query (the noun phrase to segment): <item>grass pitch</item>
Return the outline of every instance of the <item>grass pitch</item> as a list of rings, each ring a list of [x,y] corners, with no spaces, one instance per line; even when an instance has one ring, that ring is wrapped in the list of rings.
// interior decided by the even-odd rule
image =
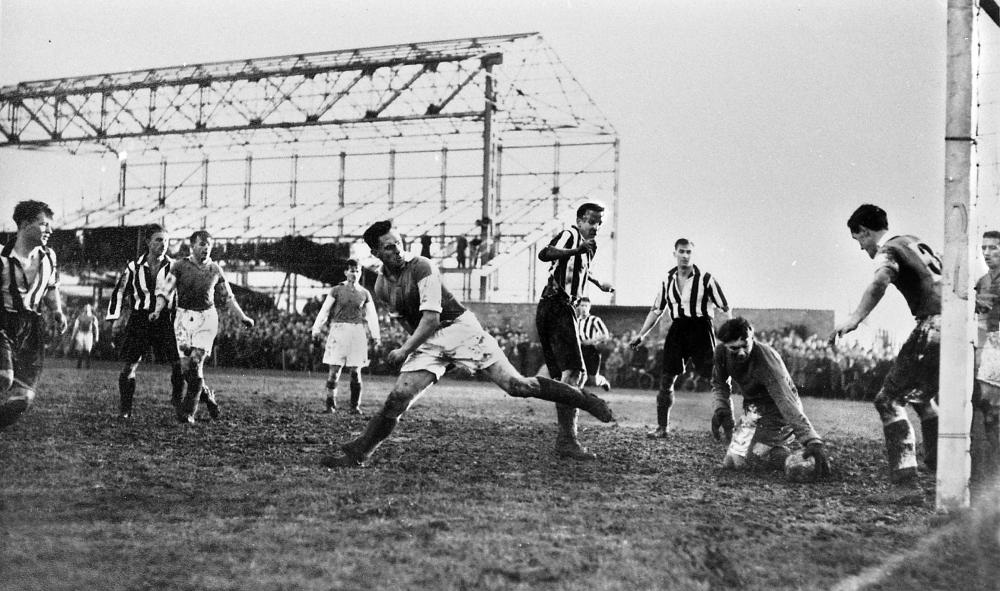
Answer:
[[[990,588],[1000,576],[996,516],[971,513],[944,520],[932,513],[933,481],[925,479],[926,497],[903,504],[885,502],[885,463],[877,418],[870,405],[806,399],[807,413],[833,449],[834,478],[815,485],[790,484],[779,474],[735,474],[718,470],[724,448],[709,436],[710,394],[679,392],[671,440],[647,440],[643,434],[656,413],[653,392],[615,391],[606,396],[620,419],[616,426],[582,418],[581,438],[601,459],[587,464],[559,460],[552,454],[556,415],[551,404],[509,398],[489,383],[445,380],[417,402],[367,469],[331,471],[317,465],[322,454],[364,429],[364,418],[321,414],[324,377],[271,373],[245,375],[208,369],[208,379],[222,403],[223,420],[179,427],[169,406],[168,375],[162,368],[142,368],[132,421],[118,422],[116,366],[80,371],[55,363],[45,372],[36,405],[18,425],[1,433],[0,588],[20,589],[824,589],[851,583],[853,576],[892,563],[897,571],[863,579],[870,588]],[[369,378],[362,407],[369,414],[380,408],[392,380]],[[949,527],[941,542],[913,555],[922,538]],[[946,560],[942,545],[963,561]],[[889,560],[910,550],[907,560]]]

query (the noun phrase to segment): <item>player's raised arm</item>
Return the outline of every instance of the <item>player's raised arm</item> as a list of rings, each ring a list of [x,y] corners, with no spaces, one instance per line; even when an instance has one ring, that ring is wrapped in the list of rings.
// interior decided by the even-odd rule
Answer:
[[[578,241],[574,240],[574,235],[568,230],[563,230],[546,246],[538,252],[538,259],[544,262],[549,262],[572,257],[587,252],[593,254],[596,250],[596,241],[593,239],[585,239]]]

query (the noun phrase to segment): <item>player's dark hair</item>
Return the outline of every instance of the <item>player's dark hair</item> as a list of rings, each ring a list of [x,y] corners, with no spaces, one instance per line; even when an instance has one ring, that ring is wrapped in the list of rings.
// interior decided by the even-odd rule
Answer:
[[[392,220],[383,220],[374,223],[364,232],[363,239],[368,246],[373,250],[378,250],[379,244],[379,239],[393,228]]]
[[[983,233],[983,239],[991,239],[1000,240],[1000,231],[994,230],[990,230]]]
[[[19,202],[15,207],[13,214],[13,220],[18,228],[24,222],[30,222],[36,219],[38,215],[43,213],[50,218],[54,218],[54,213],[50,207],[44,202],[33,200],[27,200]]]
[[[675,241],[674,246],[675,251],[679,247],[683,245],[687,245],[693,247],[695,243],[685,238],[680,238]]]
[[[585,296],[580,298],[578,303],[591,303],[591,301],[589,297]]]
[[[601,204],[593,202],[586,202],[579,206],[576,212],[576,219],[584,219],[590,211],[598,212],[599,213],[604,211],[605,209]]]
[[[723,343],[731,342],[749,337],[753,329],[749,321],[740,316],[729,319],[719,327],[717,334],[718,340]]]
[[[205,230],[198,230],[193,233],[189,238],[189,243],[194,244],[199,241],[202,240],[206,241],[212,238],[211,234]]]
[[[358,269],[360,266],[358,260],[351,258],[346,260],[345,264],[345,268],[349,268]]]
[[[872,204],[863,204],[854,211],[848,220],[847,225],[852,233],[860,232],[862,226],[872,231],[880,231],[888,229],[888,221],[886,212],[881,208]]]

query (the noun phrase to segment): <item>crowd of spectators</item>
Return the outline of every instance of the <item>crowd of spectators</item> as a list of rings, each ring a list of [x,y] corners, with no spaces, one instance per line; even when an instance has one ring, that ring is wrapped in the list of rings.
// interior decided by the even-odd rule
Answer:
[[[803,331],[790,328],[781,331],[761,331],[756,338],[773,346],[781,355],[801,395],[820,397],[872,401],[889,370],[895,355],[895,348],[891,340],[883,335],[871,346],[863,346],[859,343],[846,346],[833,347],[825,339],[813,334],[804,336]]]
[[[816,335],[806,335],[798,326],[778,331],[759,331],[756,338],[773,346],[782,356],[801,394],[809,396],[871,401],[889,368],[895,352],[892,343],[885,339],[875,346],[865,347],[858,344],[835,348]],[[322,361],[325,334],[315,339],[309,333],[322,301],[317,299],[307,303],[300,314],[272,308],[246,311],[257,321],[253,330],[245,330],[227,314],[220,315],[220,329],[210,363],[219,366],[318,372],[326,371]],[[614,387],[655,388],[659,378],[662,344],[658,339],[646,339],[649,344],[634,351],[628,346],[635,333],[628,331],[612,338],[603,348],[603,373]],[[526,376],[545,371],[540,345],[532,335],[521,329],[506,327],[488,327],[489,332],[496,338],[514,366]],[[370,366],[364,370],[371,374],[391,374],[395,370],[386,361],[387,353],[400,345],[407,337],[405,330],[396,320],[383,313],[380,319],[381,339],[369,348]],[[49,334],[48,355],[57,357],[74,356],[68,332],[60,336],[53,328]],[[113,360],[117,358],[110,327],[105,327],[93,352],[93,359]],[[679,387],[685,389],[708,390],[710,385],[688,374],[682,378]],[[67,315],[71,324],[87,302],[81,299],[67,301]],[[460,378],[475,378],[456,368],[454,375]],[[104,310],[97,310],[99,316],[103,316]]]

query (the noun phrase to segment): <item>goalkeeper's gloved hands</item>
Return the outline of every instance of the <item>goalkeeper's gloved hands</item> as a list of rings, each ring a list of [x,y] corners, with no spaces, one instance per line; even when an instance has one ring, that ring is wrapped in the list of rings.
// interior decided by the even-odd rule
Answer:
[[[724,431],[725,441],[727,444],[731,441],[733,432],[735,426],[731,409],[726,408],[719,408],[714,411],[711,423],[712,434],[717,441],[721,440]]]
[[[813,458],[815,462],[815,469],[814,476],[816,479],[825,478],[830,475],[830,470],[829,461],[825,449],[824,443],[818,439],[811,439],[806,445],[802,455],[806,458]]]

